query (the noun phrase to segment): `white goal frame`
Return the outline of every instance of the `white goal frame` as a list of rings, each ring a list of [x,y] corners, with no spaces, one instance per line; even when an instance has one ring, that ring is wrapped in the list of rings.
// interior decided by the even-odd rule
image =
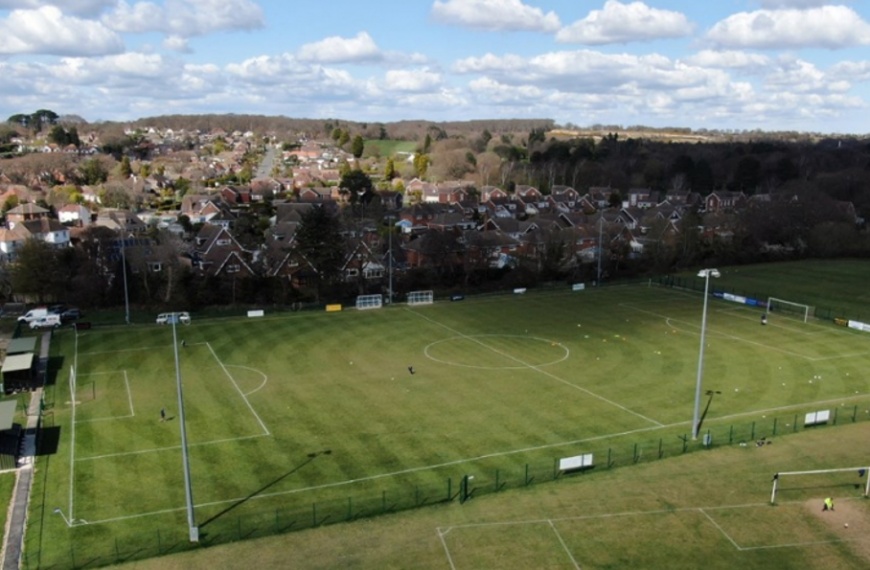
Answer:
[[[383,296],[380,294],[374,294],[372,295],[359,295],[356,299],[356,309],[360,310],[375,309],[383,308]]]
[[[408,305],[425,305],[434,303],[434,294],[432,290],[427,290],[425,291],[413,291],[408,293],[407,302]]]
[[[777,489],[780,478],[786,476],[799,476],[845,472],[856,472],[865,471],[863,476],[866,480],[863,495],[865,498],[870,496],[870,466],[859,466],[861,467],[827,469],[817,470],[783,472],[779,472],[774,475],[772,482],[772,486],[770,503],[775,504]]]
[[[769,297],[766,306],[766,314],[769,315],[776,306],[777,308],[786,307],[783,311],[782,309],[778,312],[784,312],[802,316],[803,323],[807,323],[814,308],[811,306],[805,304],[793,302],[774,297]]]

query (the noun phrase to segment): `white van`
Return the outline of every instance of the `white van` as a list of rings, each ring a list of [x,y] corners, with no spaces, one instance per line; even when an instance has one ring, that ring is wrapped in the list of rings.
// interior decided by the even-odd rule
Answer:
[[[159,314],[156,320],[156,324],[171,324],[173,315],[177,315],[178,319],[177,322],[183,324],[190,324],[190,315],[186,312],[179,312],[175,313],[163,313]]]
[[[35,308],[28,311],[17,319],[19,322],[23,322],[30,323],[35,320],[46,316],[50,314],[46,307],[41,307],[39,308]]]
[[[52,313],[46,315],[30,321],[28,326],[32,329],[48,328],[59,327],[61,324],[61,320],[60,315]]]

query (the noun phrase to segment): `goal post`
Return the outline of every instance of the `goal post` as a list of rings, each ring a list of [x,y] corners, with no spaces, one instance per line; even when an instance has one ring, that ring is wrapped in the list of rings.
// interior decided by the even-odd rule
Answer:
[[[407,304],[410,305],[419,305],[434,304],[434,294],[432,290],[428,290],[426,291],[413,291],[408,293]]]
[[[359,295],[356,299],[356,307],[358,310],[375,309],[381,308],[383,305],[383,296],[379,294],[375,294],[371,295]]]
[[[841,468],[814,470],[801,471],[779,472],[774,475],[772,481],[770,503],[775,504],[776,498],[781,480],[786,477],[806,476],[815,476],[814,484],[812,488],[817,489],[826,486],[835,486],[850,485],[859,489],[862,485],[854,483],[854,476],[856,473],[859,479],[864,479],[863,490],[863,495],[865,498],[870,496],[870,466],[863,466],[861,467]],[[823,479],[820,486],[818,479],[824,476],[840,473],[852,473],[853,477],[850,482],[846,477],[837,476],[833,478]]]
[[[813,312],[813,307],[806,304],[793,302],[769,296],[766,307],[766,314],[774,313],[790,315],[801,319],[804,323],[808,322],[809,317]]]

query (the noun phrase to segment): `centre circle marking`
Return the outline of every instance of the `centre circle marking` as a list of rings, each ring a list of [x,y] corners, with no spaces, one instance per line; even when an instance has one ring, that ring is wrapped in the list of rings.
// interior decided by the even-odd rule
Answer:
[[[424,348],[424,353],[426,357],[433,361],[447,365],[477,369],[498,370],[515,370],[550,366],[565,361],[570,355],[569,349],[561,343],[540,337],[521,335],[495,334],[484,334],[480,335],[465,335],[446,338],[431,343]],[[430,349],[439,344],[457,340],[475,341],[487,338],[521,338],[527,340],[542,342],[561,349],[563,353],[559,358],[543,363],[535,363],[521,364],[514,366],[485,366],[469,364],[440,359],[431,354]],[[481,342],[481,347],[498,354],[498,350]],[[511,354],[503,356],[512,360]]]

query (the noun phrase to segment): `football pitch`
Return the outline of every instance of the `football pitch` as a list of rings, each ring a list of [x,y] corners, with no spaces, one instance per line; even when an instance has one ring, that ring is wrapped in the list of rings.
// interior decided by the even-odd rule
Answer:
[[[176,371],[172,327],[148,325],[57,331],[51,343],[56,376],[47,391],[47,425],[59,432],[56,452],[41,460],[31,512],[37,531],[28,533],[26,550],[40,566],[99,561],[125,560],[135,544],[156,545],[157,554],[186,548],[187,527],[177,385],[181,377],[195,519],[205,541],[223,542],[329,523],[385,512],[408,501],[421,505],[451,498],[471,475],[471,493],[559,477],[553,463],[560,458],[595,451],[596,469],[650,460],[699,449],[703,444],[690,438],[699,349],[702,296],[658,287],[635,285],[592,290],[537,293],[338,313],[294,313],[254,318],[199,320],[176,329],[180,365]],[[713,433],[713,443],[755,443],[755,438],[803,429],[803,414],[827,408],[844,424],[868,419],[870,347],[867,334],[817,321],[807,323],[774,315],[766,326],[759,325],[760,310],[710,298],[704,358],[703,433]],[[740,547],[749,544],[736,529],[711,533],[716,541],[725,536]],[[709,520],[709,513],[692,511],[679,516]],[[581,530],[590,521],[576,520],[569,523]],[[486,534],[485,526],[464,531]],[[519,530],[539,533],[535,524]],[[74,369],[75,392],[68,379]]]

